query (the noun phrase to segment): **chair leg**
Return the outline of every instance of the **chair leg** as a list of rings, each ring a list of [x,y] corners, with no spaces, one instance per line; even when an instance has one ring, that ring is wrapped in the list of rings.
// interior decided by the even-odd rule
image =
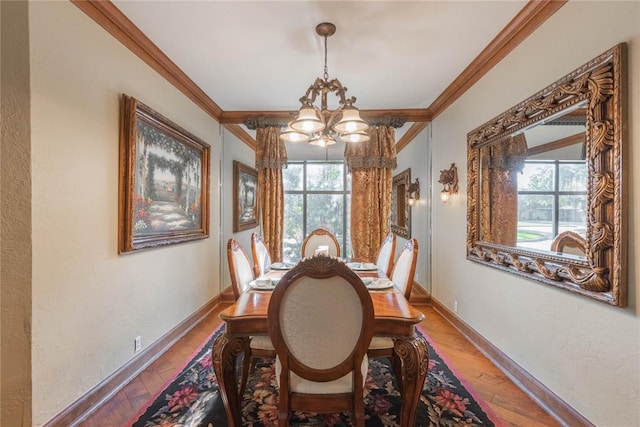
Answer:
[[[398,355],[394,354],[390,359],[391,359],[393,370],[396,378],[398,389],[401,392],[403,389],[402,367],[402,363],[400,358]]]
[[[278,419],[278,426],[281,427],[289,427],[289,411],[284,411],[280,410],[279,412]]]
[[[248,379],[249,373],[251,369],[252,363],[254,358],[250,354],[250,350],[246,349],[243,357],[242,370],[241,378],[241,382],[239,390],[239,396],[240,400],[242,400]]]
[[[364,401],[360,402],[355,402],[354,405],[353,414],[354,422],[354,426],[359,427],[365,427],[365,420]],[[359,396],[355,396],[356,400]]]

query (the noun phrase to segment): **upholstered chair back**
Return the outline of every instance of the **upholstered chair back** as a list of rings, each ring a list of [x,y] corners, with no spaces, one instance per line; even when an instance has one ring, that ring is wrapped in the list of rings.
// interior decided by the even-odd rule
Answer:
[[[254,266],[254,273],[256,277],[261,276],[270,271],[271,267],[271,258],[267,248],[261,235],[254,232],[251,236],[252,254]]]
[[[557,252],[580,256],[585,256],[588,246],[586,239],[581,235],[571,231],[566,231],[559,234],[553,241],[551,247],[551,251]]]
[[[390,276],[393,268],[395,252],[396,242],[396,237],[394,233],[390,232],[386,237],[381,246],[377,258],[376,263],[379,269],[383,271],[387,276]]]
[[[320,228],[312,231],[305,239],[302,246],[302,258],[314,256],[316,249],[320,246],[328,246],[329,256],[340,257],[340,248],[339,243],[335,236],[330,231]]]
[[[249,287],[250,282],[255,278],[252,266],[246,253],[240,244],[234,239],[229,239],[227,247],[227,255],[232,287],[235,299],[239,298],[241,294],[245,292]]]
[[[405,298],[409,299],[414,279],[418,253],[418,243],[416,239],[412,238],[406,242],[406,243],[398,257],[393,268],[391,279],[399,291],[404,294]]]
[[[288,425],[289,411],[330,412],[352,410],[358,425],[364,425],[364,409],[363,390],[368,368],[366,352],[372,337],[374,313],[371,298],[361,279],[343,263],[331,257],[316,256],[304,259],[281,278],[270,299],[267,320],[269,335],[276,351],[276,376],[280,390],[279,411],[279,425]],[[352,393],[352,397],[345,398],[344,393]],[[319,400],[318,394],[324,395]]]

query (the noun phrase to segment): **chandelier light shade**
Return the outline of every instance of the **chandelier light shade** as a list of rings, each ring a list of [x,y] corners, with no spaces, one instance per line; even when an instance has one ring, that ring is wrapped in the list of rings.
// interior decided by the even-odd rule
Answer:
[[[280,135],[281,139],[287,142],[309,142],[309,144],[324,147],[335,144],[338,139],[348,143],[364,143],[370,139],[366,132],[369,126],[360,116],[359,110],[353,105],[356,101],[356,97],[346,98],[347,88],[336,78],[329,80],[327,62],[327,38],[335,33],[336,29],[335,25],[331,23],[321,23],[316,26],[316,33],[324,38],[324,73],[323,78],[317,78],[300,99],[301,107],[295,118]],[[330,92],[338,96],[338,106],[334,111],[330,111],[327,106],[327,96]],[[314,103],[319,98],[321,104],[317,107]]]
[[[310,133],[315,133],[324,130],[326,126],[324,122],[320,118],[316,112],[316,109],[312,107],[302,107],[299,112],[297,119],[290,124],[292,128],[298,131]]]
[[[312,145],[316,145],[322,147],[328,147],[328,146],[336,144],[336,140],[329,135],[325,133],[322,133],[309,140],[309,144]]]
[[[341,120],[332,128],[337,132],[343,133],[348,132],[364,131],[368,128],[368,124],[363,120],[360,117],[358,109],[352,107],[343,109],[343,113]]]
[[[357,131],[355,132],[342,134],[341,139],[346,142],[355,143],[364,143],[369,141],[370,139],[369,135],[364,131]]]
[[[293,142],[299,142],[301,143],[308,142],[310,138],[308,134],[294,129],[290,126],[286,126],[288,127],[283,131],[281,131],[280,138],[286,141]]]

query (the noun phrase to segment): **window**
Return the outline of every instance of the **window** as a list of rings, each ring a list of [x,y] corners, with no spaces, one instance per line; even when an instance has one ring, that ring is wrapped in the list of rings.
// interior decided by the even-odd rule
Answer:
[[[518,176],[518,225],[517,242],[518,246],[549,250],[554,237],[565,231],[570,230],[582,235],[586,234],[587,184],[587,166],[585,161],[557,161],[526,161],[522,174]]]
[[[351,257],[350,232],[350,177],[346,172],[345,162],[341,161],[308,161],[300,162],[290,161],[287,168],[283,169],[284,207],[283,256],[285,261],[294,261],[300,258],[302,243],[306,235],[313,230],[320,227],[330,230],[338,239],[341,249],[341,257]]]

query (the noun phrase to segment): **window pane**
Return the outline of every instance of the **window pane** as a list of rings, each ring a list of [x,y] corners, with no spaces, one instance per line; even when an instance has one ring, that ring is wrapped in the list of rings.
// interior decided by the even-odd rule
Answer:
[[[302,242],[304,238],[303,229],[303,194],[284,194],[284,221],[283,244],[283,260],[286,262],[294,262],[300,259]]]
[[[339,242],[343,241],[343,195],[316,194],[307,194],[307,234],[318,227],[326,228],[335,235]]]
[[[553,236],[553,216],[554,208],[553,204],[554,198],[552,195],[518,195],[518,220],[517,243],[520,246],[549,250]]]
[[[559,163],[559,191],[585,191],[586,193],[587,188],[588,174],[586,161],[582,163]]]
[[[343,181],[344,165],[341,163],[325,163],[319,164],[309,163],[307,166],[307,190],[334,190],[341,191],[343,188]]]
[[[282,169],[283,181],[283,186],[286,191],[303,191],[303,165],[301,164],[289,163],[287,168]]]
[[[554,187],[554,172],[555,168],[553,164],[543,163],[532,163],[526,162],[522,174],[518,174],[518,191],[553,191]]]
[[[568,231],[570,230],[582,235],[586,235],[587,209],[587,199],[586,195],[561,195],[559,198],[559,232]]]

